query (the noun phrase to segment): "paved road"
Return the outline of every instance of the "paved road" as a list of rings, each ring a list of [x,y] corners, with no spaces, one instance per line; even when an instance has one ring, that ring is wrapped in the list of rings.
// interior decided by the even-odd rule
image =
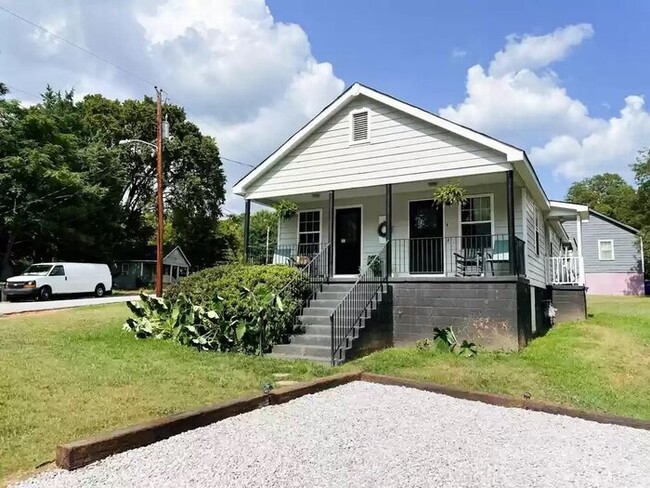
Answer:
[[[114,296],[107,296],[100,298],[81,298],[55,299],[44,302],[33,301],[15,302],[16,303],[4,302],[0,303],[0,316],[14,313],[40,311],[76,307],[131,301],[140,299],[138,295],[131,295],[125,296],[118,295]]]

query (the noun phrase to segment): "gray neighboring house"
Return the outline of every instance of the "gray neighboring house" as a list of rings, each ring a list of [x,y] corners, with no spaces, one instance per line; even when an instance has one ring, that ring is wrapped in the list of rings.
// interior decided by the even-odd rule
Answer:
[[[588,288],[588,294],[601,295],[644,295],[644,262],[640,235],[638,230],[599,212],[589,208],[590,220],[582,223],[582,242],[585,276],[585,283]],[[575,245],[576,235],[576,222],[571,221],[562,223]]]
[[[127,289],[134,289],[144,287],[149,287],[155,285],[156,251],[155,246],[151,246],[147,251],[144,259],[120,260],[115,262],[117,275],[113,277],[113,282],[116,288]],[[163,284],[175,283],[179,278],[189,275],[191,265],[180,246],[176,246],[170,250],[165,250],[163,261]]]

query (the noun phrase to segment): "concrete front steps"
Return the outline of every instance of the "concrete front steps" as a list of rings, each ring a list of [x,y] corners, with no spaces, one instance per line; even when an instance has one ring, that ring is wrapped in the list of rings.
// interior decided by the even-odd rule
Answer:
[[[352,287],[352,283],[334,283],[323,285],[322,291],[317,293],[297,321],[304,326],[304,334],[296,334],[291,337],[291,344],[274,345],[270,357],[286,359],[303,359],[327,363],[331,363],[331,356],[332,352],[330,315],[333,311],[345,297]],[[360,332],[365,326],[365,317],[355,328],[351,336],[348,340],[344,351],[339,351],[339,355],[336,359],[337,363],[343,362],[345,358],[345,350],[350,349],[354,340],[359,336]],[[368,311],[368,318],[376,306],[376,302]],[[379,299],[381,302],[381,293]]]

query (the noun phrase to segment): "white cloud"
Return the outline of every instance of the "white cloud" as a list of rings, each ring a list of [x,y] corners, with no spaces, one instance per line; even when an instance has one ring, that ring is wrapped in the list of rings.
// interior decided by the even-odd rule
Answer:
[[[332,66],[313,57],[308,37],[299,25],[276,22],[264,0],[223,0],[207,2],[202,0],[125,0],[118,2],[87,2],[83,0],[52,0],[44,4],[35,0],[13,0],[7,7],[147,79],[157,83],[169,93],[170,101],[184,106],[190,119],[198,123],[202,130],[216,138],[224,156],[255,165],[343,90],[344,83],[334,75]],[[4,15],[0,20],[0,43],[18,47],[0,55],[0,73],[9,73],[1,80],[28,91],[40,93],[47,83],[59,89],[75,88],[79,95],[98,92],[113,98],[140,97],[153,91],[142,82],[27,25]],[[250,169],[224,161],[230,187]],[[242,208],[241,198],[227,200],[226,206],[232,209]]]
[[[529,150],[534,164],[550,166],[555,176],[571,180],[603,171],[617,171],[629,174],[628,164],[633,161],[636,152],[650,140],[649,113],[644,110],[643,99],[638,96],[628,96],[619,116],[607,120],[591,116],[586,105],[568,94],[557,74],[548,67],[570,54],[571,50],[593,35],[593,28],[588,23],[563,27],[543,36],[508,36],[505,47],[494,55],[487,70],[478,64],[468,69],[465,100],[459,105],[443,107],[439,112],[444,117],[489,133]]]
[[[454,47],[452,50],[451,54],[452,58],[462,58],[466,56],[467,55],[467,51],[463,49],[458,47]]]
[[[644,101],[642,97],[636,96],[628,96],[625,100],[625,105],[618,117],[613,117],[601,128],[582,138],[565,135],[556,136],[542,147],[536,147],[531,150],[531,158],[538,163],[549,165],[555,168],[555,173],[568,179],[574,179],[605,171],[619,171],[629,174],[628,164],[634,161],[637,151],[645,145],[650,138],[650,114],[644,110]]]
[[[490,76],[499,76],[525,69],[533,70],[547,66],[551,63],[562,59],[569,53],[570,49],[579,45],[586,39],[592,36],[594,31],[590,24],[578,24],[556,29],[553,33],[540,36],[525,35],[521,37],[514,35],[508,36],[505,48],[496,53],[489,67]]]

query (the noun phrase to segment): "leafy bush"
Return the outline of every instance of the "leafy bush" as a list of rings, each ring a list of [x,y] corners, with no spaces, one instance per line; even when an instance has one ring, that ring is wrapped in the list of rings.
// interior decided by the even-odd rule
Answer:
[[[135,317],[125,323],[125,328],[134,331],[138,337],[150,337],[170,338],[185,344],[221,351],[235,350],[243,352],[257,352],[266,350],[272,345],[286,342],[291,334],[295,333],[294,314],[309,293],[309,284],[297,269],[282,265],[261,265],[229,264],[203,270],[184,278],[166,289],[164,299],[144,298],[140,305],[133,303],[129,305]]]
[[[141,294],[141,302],[126,302],[135,317],[127,318],[123,328],[128,331],[132,331],[139,338],[169,339],[204,350],[213,350],[222,352],[235,351],[248,353],[259,352],[282,337],[282,331],[277,329],[277,315],[283,312],[282,302],[277,294],[267,292],[258,296],[249,290],[243,289],[242,293],[250,303],[252,319],[238,316],[224,306],[224,302],[219,298],[212,304],[211,309],[195,305],[181,293],[172,304],[169,300]]]
[[[298,269],[284,265],[260,265],[228,264],[203,270],[183,278],[178,283],[168,286],[163,296],[171,302],[174,302],[177,296],[182,293],[196,305],[209,306],[220,297],[228,305],[241,303],[242,299],[241,291],[243,287],[255,292],[258,287],[279,291],[289,282],[296,279],[296,286],[292,286],[291,295],[296,298],[301,297],[307,292],[309,284],[306,280],[302,280]]]

